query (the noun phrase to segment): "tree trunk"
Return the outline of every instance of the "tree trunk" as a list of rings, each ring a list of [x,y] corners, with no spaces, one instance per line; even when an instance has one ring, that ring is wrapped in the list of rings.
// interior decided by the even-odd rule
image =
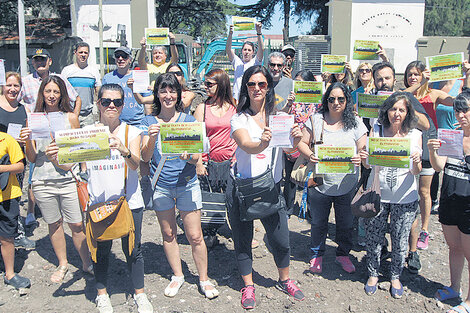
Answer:
[[[287,44],[287,43],[289,39],[289,26],[290,12],[291,0],[283,0],[284,14],[284,22],[283,35],[283,39],[284,45]]]

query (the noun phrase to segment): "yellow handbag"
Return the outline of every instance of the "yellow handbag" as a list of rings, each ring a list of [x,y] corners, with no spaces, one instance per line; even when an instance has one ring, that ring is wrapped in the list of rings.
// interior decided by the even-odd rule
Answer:
[[[134,248],[135,236],[135,228],[132,214],[125,196],[121,196],[120,199],[96,204],[88,208],[86,215],[86,234],[87,242],[91,255],[92,259],[96,264],[97,241],[107,241],[128,236],[129,244],[129,255],[131,255]],[[127,164],[125,163],[124,173],[125,171],[124,186],[125,194],[127,194]],[[125,146],[128,147],[128,125],[126,125],[125,136]]]

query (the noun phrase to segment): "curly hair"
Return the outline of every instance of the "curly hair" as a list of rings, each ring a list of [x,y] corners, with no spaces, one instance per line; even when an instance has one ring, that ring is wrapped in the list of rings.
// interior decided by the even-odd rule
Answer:
[[[45,88],[49,83],[53,83],[57,85],[60,91],[60,98],[58,106],[60,112],[73,112],[72,105],[71,107],[70,100],[65,83],[59,76],[55,75],[50,75],[43,80],[39,88],[37,100],[35,110],[35,112],[46,112],[46,107],[44,93]]]
[[[387,98],[383,104],[379,109],[379,113],[378,122],[386,128],[390,127],[390,121],[388,115],[388,111],[399,101],[404,100],[407,109],[407,113],[405,118],[402,123],[401,128],[402,132],[407,133],[412,129],[417,126],[418,118],[415,113],[412,103],[412,98],[414,97],[411,93],[407,92],[394,92],[391,96]]]
[[[357,127],[358,125],[354,112],[354,105],[352,96],[348,88],[344,83],[337,82],[330,85],[326,91],[324,95],[322,100],[322,104],[318,112],[321,113],[325,118],[325,113],[329,112],[328,99],[333,89],[341,89],[346,99],[346,103],[345,108],[342,114],[342,120],[343,126],[345,130],[349,130]]]
[[[177,112],[183,112],[184,108],[182,102],[182,88],[175,75],[171,73],[166,73],[159,75],[155,82],[153,91],[154,99],[152,110],[152,115],[159,115],[161,111],[161,104],[158,95],[159,90],[167,87],[176,91],[177,93],[177,102],[175,106]]]

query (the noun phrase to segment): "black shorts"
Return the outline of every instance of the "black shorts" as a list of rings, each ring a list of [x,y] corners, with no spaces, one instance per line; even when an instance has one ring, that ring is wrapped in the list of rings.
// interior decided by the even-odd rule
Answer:
[[[17,236],[18,227],[19,207],[20,197],[17,198],[0,202],[0,236],[6,238],[13,238]]]
[[[452,197],[444,198],[441,197],[439,204],[439,222],[444,225],[453,226],[457,226],[460,231],[465,234],[470,234],[470,197],[463,197],[455,195],[450,196]]]

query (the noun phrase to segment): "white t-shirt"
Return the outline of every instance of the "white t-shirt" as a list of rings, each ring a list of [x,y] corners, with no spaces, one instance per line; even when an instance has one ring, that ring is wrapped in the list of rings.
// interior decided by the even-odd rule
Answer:
[[[234,77],[233,92],[233,96],[238,102],[241,86],[242,78],[245,71],[252,66],[259,65],[263,64],[262,63],[262,62],[258,60],[256,56],[251,60],[249,62],[245,63],[236,55],[234,55],[234,58],[232,62],[232,65],[234,69]]]
[[[386,167],[380,167],[379,177],[381,189],[381,202],[387,203],[402,204],[410,203],[418,200],[417,186],[415,176],[409,171],[411,169]],[[422,152],[422,147],[419,146],[419,141],[422,134],[418,129],[412,129],[404,138],[411,138],[411,154],[417,151]],[[380,129],[378,124],[374,124],[374,130],[375,136],[378,136]],[[370,177],[375,174],[372,171]],[[369,183],[371,183],[373,179],[369,179]]]
[[[131,210],[140,208],[144,206],[141,190],[138,178],[138,174],[136,170],[131,170],[128,166],[127,187],[127,194],[124,189],[124,175],[125,161],[119,151],[113,149],[109,159],[86,162],[89,179],[88,182],[88,190],[90,197],[90,205],[96,204],[102,202],[118,199],[125,194]],[[129,126],[128,140],[130,145],[131,141],[141,134],[141,130],[133,126]],[[125,142],[125,128],[126,123],[122,122],[119,127],[117,136],[124,145]]]
[[[249,154],[237,146],[236,155],[236,164],[237,172],[241,178],[251,178],[264,173],[271,164],[272,158],[272,153],[277,149],[276,158],[274,161],[273,170],[273,178],[276,183],[282,179],[283,164],[282,157],[282,152],[279,148],[274,148],[269,147],[259,154]],[[258,125],[252,117],[252,116],[246,113],[236,113],[231,120],[231,136],[233,139],[233,132],[239,129],[246,129],[250,137],[253,142],[259,142],[263,131]]]

